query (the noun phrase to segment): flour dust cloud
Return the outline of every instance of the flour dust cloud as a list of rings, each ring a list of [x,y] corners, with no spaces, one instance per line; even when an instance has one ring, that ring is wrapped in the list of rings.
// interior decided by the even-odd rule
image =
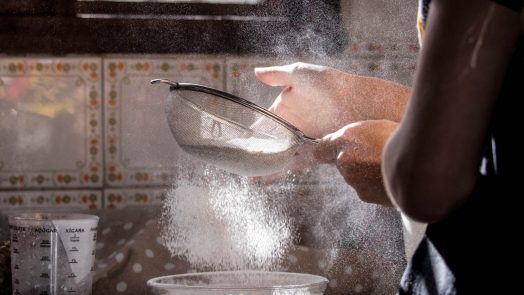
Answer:
[[[193,268],[202,269],[224,270],[247,269],[271,270],[278,266],[284,255],[293,245],[294,237],[293,224],[285,213],[286,204],[283,197],[281,201],[274,202],[275,198],[279,197],[263,191],[250,184],[248,179],[235,176],[211,167],[204,170],[202,177],[184,178],[178,179],[175,187],[169,191],[164,205],[163,218],[163,237],[164,243],[171,253],[186,258]],[[285,189],[281,189],[275,194],[286,195]]]

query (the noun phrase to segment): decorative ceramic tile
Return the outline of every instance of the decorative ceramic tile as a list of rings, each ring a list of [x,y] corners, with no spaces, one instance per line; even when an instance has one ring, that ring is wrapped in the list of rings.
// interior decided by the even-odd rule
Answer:
[[[380,40],[382,41],[366,40],[354,39],[349,42],[347,49],[345,50],[345,54],[354,57],[378,57],[382,56],[395,57],[415,57],[419,51],[419,44],[412,42],[408,42],[404,40]]]
[[[102,207],[102,192],[97,190],[65,190],[51,191],[45,190],[47,191],[0,191],[0,211],[27,210],[49,209],[58,210],[69,210],[94,209],[98,209]]]
[[[342,60],[337,64],[333,65],[341,70],[350,72],[359,75],[370,76],[398,82],[406,85],[410,84],[415,69],[416,59],[412,58],[388,57],[358,57],[350,58],[346,61]]]
[[[156,205],[161,205],[163,201],[168,190],[167,188],[146,188],[142,189],[108,189],[104,190],[104,207],[111,209],[118,209],[133,206]]]
[[[98,187],[102,185],[102,153],[101,116],[102,112],[101,85],[101,58],[0,58],[0,188],[46,188]]]
[[[380,76],[382,78],[394,81],[406,85],[411,85],[413,77],[416,67],[416,59],[408,58],[397,58],[395,59],[387,59],[382,62],[382,72]]]
[[[165,78],[177,81],[196,83],[216,88],[223,89],[224,59],[189,56],[162,56],[151,58],[110,58],[104,59],[105,128],[105,167],[106,183],[111,186],[138,185],[158,185],[169,184],[175,173],[177,161],[182,157],[188,157],[179,148],[173,138],[166,123],[163,106],[164,101],[170,89],[167,84],[151,85],[150,80],[156,78]]]
[[[252,57],[245,57],[241,58],[226,58],[226,91],[268,108],[283,88],[280,87],[270,87],[257,80],[254,74],[254,67],[261,67],[290,64],[296,61],[290,59],[285,61],[275,59]]]

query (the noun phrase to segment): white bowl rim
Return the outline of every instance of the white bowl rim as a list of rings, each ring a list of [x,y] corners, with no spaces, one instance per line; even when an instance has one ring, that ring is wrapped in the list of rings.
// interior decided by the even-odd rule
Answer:
[[[248,290],[246,291],[255,290],[273,290],[292,289],[316,287],[326,285],[330,281],[326,278],[321,276],[305,273],[284,272],[262,271],[241,270],[237,271],[228,271],[206,272],[202,272],[188,273],[164,276],[152,278],[147,281],[147,286],[152,287],[170,289],[190,289],[213,290]],[[306,284],[289,285],[265,287],[258,287],[254,288],[246,287],[216,287],[194,286],[183,285],[168,283],[160,283],[155,281],[176,277],[179,278],[191,276],[213,275],[219,275],[236,274],[234,273],[253,274],[259,274],[288,275],[308,277],[314,279],[314,282]]]

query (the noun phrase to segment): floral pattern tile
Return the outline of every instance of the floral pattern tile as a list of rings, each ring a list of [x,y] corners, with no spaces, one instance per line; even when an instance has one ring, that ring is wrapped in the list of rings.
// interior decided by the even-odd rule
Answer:
[[[163,108],[163,102],[168,93],[168,86],[163,84],[159,85],[150,85],[149,80],[156,78],[165,78],[177,81],[196,83],[224,90],[224,59],[195,56],[160,56],[151,58],[137,57],[130,57],[108,58],[104,59],[105,129],[105,181],[109,186],[144,185],[162,185],[169,184],[176,173],[177,162],[184,160],[186,156],[176,144],[167,126]]]
[[[404,40],[373,40],[351,39],[345,53],[346,54],[353,57],[378,57],[382,56],[397,57],[404,57],[413,58],[418,54],[420,47],[416,42],[408,42]]]
[[[44,191],[0,191],[0,211],[29,210],[47,209],[60,210],[65,210],[100,209],[102,206],[102,190],[46,190]]]
[[[0,58],[0,189],[102,187],[102,127],[101,58]]]
[[[416,66],[416,60],[409,58],[361,58],[352,58],[346,70],[359,75],[370,76],[393,81],[406,85],[410,85]]]
[[[382,78],[398,82],[405,85],[411,85],[412,81],[416,68],[416,59],[412,58],[398,58],[394,59],[387,59],[383,61],[382,66],[382,72],[380,76]]]
[[[138,189],[131,188],[127,189],[108,189],[104,190],[104,207],[110,209],[119,209],[127,207],[137,206],[154,205],[161,205],[166,196],[167,188],[148,188]]]
[[[352,73],[357,75],[370,76],[397,82],[406,85],[410,85],[416,66],[416,58],[406,57],[393,57],[389,56],[369,57],[358,56],[354,57],[346,56],[341,56],[331,59],[325,60],[323,64],[336,68],[340,70]]]

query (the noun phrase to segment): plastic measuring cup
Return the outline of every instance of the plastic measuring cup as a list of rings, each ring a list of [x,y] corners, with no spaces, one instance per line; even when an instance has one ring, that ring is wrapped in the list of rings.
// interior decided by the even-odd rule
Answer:
[[[167,276],[150,279],[147,283],[147,294],[152,295],[242,295],[248,294],[253,295],[322,295],[327,287],[328,280],[324,277],[302,273],[255,271],[226,271],[220,272],[191,273]]]
[[[13,294],[35,294],[40,295],[73,294],[78,295],[91,294],[92,282],[92,273],[94,261],[97,232],[98,217],[93,215],[60,213],[24,213],[8,216],[11,238],[11,261]]]

